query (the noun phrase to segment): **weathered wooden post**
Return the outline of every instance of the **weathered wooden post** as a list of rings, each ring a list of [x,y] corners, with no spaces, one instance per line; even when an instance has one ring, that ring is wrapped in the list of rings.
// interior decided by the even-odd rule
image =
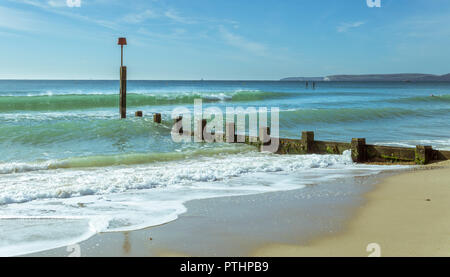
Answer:
[[[235,123],[233,122],[229,122],[227,123],[226,124],[226,142],[230,143],[234,143],[236,142],[235,131]]]
[[[174,119],[174,126],[175,130],[179,130],[179,134],[183,134],[184,133],[183,129],[182,124],[183,117],[181,116],[179,116]]]
[[[205,119],[200,119],[202,120],[198,120],[196,128],[196,132],[195,133],[197,141],[202,142],[200,141],[204,141],[204,131],[206,127],[207,123],[207,120]]]
[[[135,117],[143,117],[143,112],[141,111],[136,111],[135,113]]]
[[[429,163],[432,159],[432,155],[433,151],[432,146],[424,146],[418,145],[417,147],[416,145],[415,156],[415,163],[419,165],[424,165]]]
[[[153,116],[153,121],[156,123],[160,123],[162,122],[161,118],[161,114],[159,113],[155,113]]]
[[[120,90],[119,107],[120,115],[122,119],[126,118],[126,94],[127,88],[126,90],[127,82],[126,83],[127,75],[127,68],[123,66],[122,66],[120,70]]]
[[[182,121],[183,117],[181,116],[179,116],[174,119],[174,123],[177,123]]]
[[[271,139],[270,134],[270,127],[260,127],[259,132],[259,138],[262,144],[265,145],[269,144]]]
[[[122,119],[126,118],[126,103],[127,77],[127,70],[126,66],[123,66],[123,46],[128,44],[127,43],[126,38],[119,38],[118,43],[118,45],[121,45],[121,57],[120,78],[120,92],[119,105],[119,109],[120,115]]]
[[[367,161],[367,157],[366,140],[365,138],[353,138],[351,142],[351,154],[353,162],[362,163]]]
[[[301,139],[304,146],[304,151],[308,154],[309,154],[313,153],[314,149],[314,132],[310,131],[304,131],[306,132],[302,132],[302,137]]]

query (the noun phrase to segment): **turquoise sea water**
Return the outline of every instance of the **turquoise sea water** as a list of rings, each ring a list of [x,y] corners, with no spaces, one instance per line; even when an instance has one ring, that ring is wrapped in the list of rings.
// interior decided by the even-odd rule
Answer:
[[[303,82],[205,81],[128,81],[128,119],[120,121],[118,109],[118,81],[0,81],[0,255],[16,255],[46,249],[82,240],[99,231],[133,230],[170,221],[185,210],[183,203],[189,200],[231,195],[239,195],[300,188],[311,183],[329,182],[337,178],[373,174],[385,169],[384,167],[353,165],[347,153],[342,156],[281,156],[259,153],[250,147],[241,145],[180,143],[173,142],[170,134],[172,109],[183,105],[192,110],[194,99],[202,98],[204,108],[216,106],[225,111],[225,107],[280,107],[280,136],[296,138],[305,130],[313,130],[319,140],[350,141],[352,137],[366,137],[368,142],[413,147],[418,144],[432,145],[439,149],[450,149],[450,83],[382,83],[318,82],[315,90]],[[152,123],[151,113],[163,113],[163,125]],[[133,118],[136,110],[144,111],[144,118]]]

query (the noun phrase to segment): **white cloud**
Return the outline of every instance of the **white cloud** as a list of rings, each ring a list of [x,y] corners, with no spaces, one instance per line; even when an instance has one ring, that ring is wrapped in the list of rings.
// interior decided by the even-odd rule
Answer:
[[[25,4],[44,9],[51,8],[71,7],[69,8],[77,7],[81,7],[82,3],[82,0],[10,0],[8,1],[13,2]]]
[[[138,29],[138,33],[146,36],[150,38],[176,40],[185,38],[186,32],[186,30],[181,28],[176,28],[168,32],[161,33],[155,32],[150,31],[143,28]]]
[[[63,0],[51,0],[47,1],[47,4],[52,7],[66,7],[67,5],[65,1]]]
[[[71,8],[76,7],[81,7],[81,0],[66,0],[66,5]]]
[[[342,23],[337,27],[337,31],[341,33],[341,32],[345,32],[349,30],[350,29],[359,27],[365,24],[365,22],[361,21],[356,21],[358,22],[346,23]]]
[[[224,27],[220,25],[219,30],[221,35],[224,40],[230,45],[250,52],[257,55],[265,55],[267,51],[266,47],[262,44],[255,42],[249,40],[243,37],[233,33],[229,31]]]
[[[181,23],[188,24],[192,24],[196,23],[196,21],[190,18],[189,18],[182,16],[176,11],[172,9],[168,10],[164,13],[164,16],[174,21]]]
[[[195,24],[200,22],[195,19],[183,16],[177,11],[173,9],[163,10],[158,11],[151,9],[147,9],[141,12],[127,14],[123,19],[125,22],[134,24],[141,23],[149,19],[168,19],[177,23],[186,24]]]
[[[140,13],[134,14],[129,14],[124,17],[124,21],[130,23],[139,23],[143,22],[148,19],[158,17],[158,16],[154,11],[148,9]]]
[[[33,31],[40,22],[30,13],[14,9],[3,7],[0,6],[0,28],[3,28],[11,30],[20,31]]]
[[[48,12],[67,17],[82,21],[93,23],[106,28],[114,30],[118,29],[117,22],[105,20],[93,18],[68,11],[68,9],[60,9],[60,1],[56,0],[43,1],[27,0],[10,0],[8,1],[19,3],[30,5],[41,9]],[[81,0],[71,0],[71,6],[73,2],[76,8],[76,2],[78,2],[81,8]],[[67,7],[69,0],[62,0],[64,4],[63,7]]]

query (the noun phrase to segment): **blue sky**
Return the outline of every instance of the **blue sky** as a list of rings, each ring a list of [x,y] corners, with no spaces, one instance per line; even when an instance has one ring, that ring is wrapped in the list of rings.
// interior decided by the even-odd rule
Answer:
[[[397,73],[413,72],[443,74],[450,72],[450,0],[381,0],[381,8],[369,8],[364,0],[174,0],[0,0],[0,53],[1,60],[0,79],[117,79],[120,62],[120,47],[115,44],[118,36],[126,36],[129,44],[125,50],[125,61],[130,79],[276,79],[292,76],[322,76],[338,74]]]

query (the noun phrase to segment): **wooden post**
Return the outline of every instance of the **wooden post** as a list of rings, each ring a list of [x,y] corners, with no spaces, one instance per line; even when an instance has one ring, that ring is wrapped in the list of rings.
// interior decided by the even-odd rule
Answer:
[[[143,117],[143,112],[141,111],[136,111],[135,113],[135,117]]]
[[[182,122],[183,118],[182,116],[178,116],[178,117],[174,119],[174,126],[175,124],[174,129],[175,127],[178,131],[179,129],[179,134],[183,134],[184,132],[182,126]]]
[[[415,156],[415,163],[419,165],[424,165],[429,163],[432,159],[432,155],[433,151],[432,146],[424,146],[418,145],[417,147],[416,145]]]
[[[351,154],[353,162],[360,163],[366,162],[368,160],[367,159],[366,138],[353,138],[351,144]]]
[[[181,116],[179,116],[174,119],[174,123],[178,123],[178,122],[182,121],[183,117]]]
[[[198,121],[196,128],[196,137],[198,141],[203,141],[204,139],[204,131],[206,127],[207,123],[207,121],[206,119],[202,119]]]
[[[270,136],[270,127],[260,127],[259,132],[259,138],[260,140],[263,145],[269,144],[271,139]]]
[[[226,123],[226,142],[230,143],[234,143],[236,142],[235,131],[235,123],[231,122],[232,123]]]
[[[314,132],[310,131],[305,131],[307,132],[302,132],[302,142],[304,146],[305,150],[306,153],[308,154],[313,153],[314,141]]]
[[[153,116],[153,121],[156,123],[160,123],[162,122],[161,118],[161,114],[159,113],[155,113]]]
[[[120,69],[120,92],[119,105],[119,109],[120,115],[122,119],[126,118],[126,101],[127,81],[127,70],[126,66],[122,66]]]
[[[121,45],[121,67],[123,67],[123,45]]]

